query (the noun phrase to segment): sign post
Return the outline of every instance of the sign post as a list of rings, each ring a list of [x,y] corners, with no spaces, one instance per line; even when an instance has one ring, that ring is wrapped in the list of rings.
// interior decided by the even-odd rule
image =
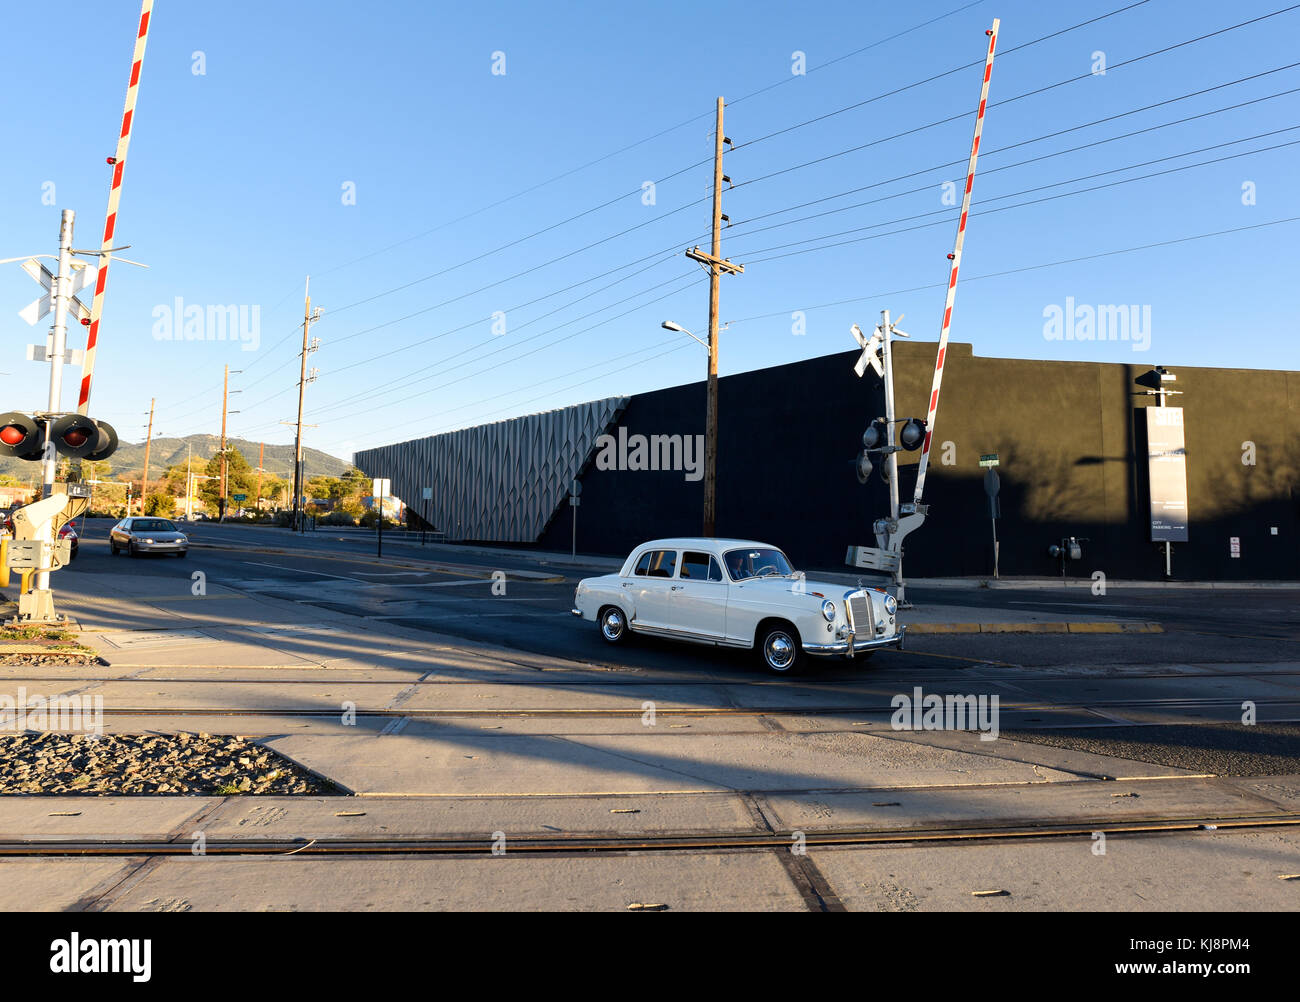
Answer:
[[[372,495],[377,513],[377,557],[382,557],[382,534],[384,517],[383,500],[391,493],[391,483],[389,479],[373,478],[372,483]]]
[[[999,555],[1000,545],[997,538],[996,523],[1000,513],[1000,504],[998,498],[1000,487],[1000,479],[995,467],[997,463],[997,456],[988,457],[981,457],[981,465],[988,465],[984,479],[984,490],[989,499],[992,531],[993,553],[993,576],[996,580],[999,576]],[[990,458],[992,461],[986,464],[985,460]]]
[[[421,541],[421,546],[425,545],[425,534],[428,523],[428,503],[432,496],[432,487],[422,487],[422,518]]]
[[[1185,542],[1189,539],[1186,473],[1186,456],[1182,408],[1161,406],[1145,407],[1148,450],[1148,464],[1150,503],[1150,527],[1152,541],[1164,544],[1166,578],[1172,577],[1171,542]]]

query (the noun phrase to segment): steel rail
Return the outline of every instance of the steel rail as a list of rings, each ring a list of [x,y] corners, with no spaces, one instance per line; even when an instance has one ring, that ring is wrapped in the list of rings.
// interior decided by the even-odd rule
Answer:
[[[103,856],[278,856],[438,855],[465,856],[491,854],[492,839],[463,837],[369,838],[205,839],[202,853],[194,853],[192,840],[104,839],[103,840],[0,840],[0,857]],[[1024,824],[918,829],[839,829],[799,833],[808,847],[838,847],[1080,837],[1165,834],[1196,831],[1280,828],[1300,826],[1300,817],[1282,814],[1266,815],[1231,815],[1162,817],[1126,821],[1066,822],[1058,824]],[[789,850],[796,831],[783,832],[668,833],[652,836],[620,836],[603,833],[565,836],[506,835],[508,852],[537,854],[747,850],[752,851]]]

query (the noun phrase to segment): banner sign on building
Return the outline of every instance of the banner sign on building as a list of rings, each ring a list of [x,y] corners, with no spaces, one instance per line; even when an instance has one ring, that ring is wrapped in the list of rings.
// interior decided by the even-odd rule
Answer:
[[[1182,408],[1153,406],[1145,408],[1148,450],[1151,538],[1153,542],[1188,542],[1188,521],[1185,444]]]

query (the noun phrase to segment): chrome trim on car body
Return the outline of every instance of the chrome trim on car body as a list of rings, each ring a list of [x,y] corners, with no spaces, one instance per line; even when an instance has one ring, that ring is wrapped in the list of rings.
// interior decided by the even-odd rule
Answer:
[[[893,647],[903,650],[906,628],[900,626],[896,635],[880,639],[860,640],[852,637],[852,652],[858,652]],[[850,651],[850,641],[846,639],[832,644],[803,644],[804,653],[814,656],[848,655]]]

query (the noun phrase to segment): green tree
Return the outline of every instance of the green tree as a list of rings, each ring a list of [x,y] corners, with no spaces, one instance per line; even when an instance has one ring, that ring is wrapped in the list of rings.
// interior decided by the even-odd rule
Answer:
[[[251,499],[256,489],[257,475],[243,455],[237,448],[229,446],[226,451],[226,462],[227,496],[239,493],[245,494]],[[202,472],[213,479],[202,481],[197,493],[206,504],[216,508],[221,495],[222,456],[219,450],[206,464]]]
[[[174,516],[176,508],[173,496],[161,491],[154,491],[146,496],[144,504],[145,515],[169,517]]]

